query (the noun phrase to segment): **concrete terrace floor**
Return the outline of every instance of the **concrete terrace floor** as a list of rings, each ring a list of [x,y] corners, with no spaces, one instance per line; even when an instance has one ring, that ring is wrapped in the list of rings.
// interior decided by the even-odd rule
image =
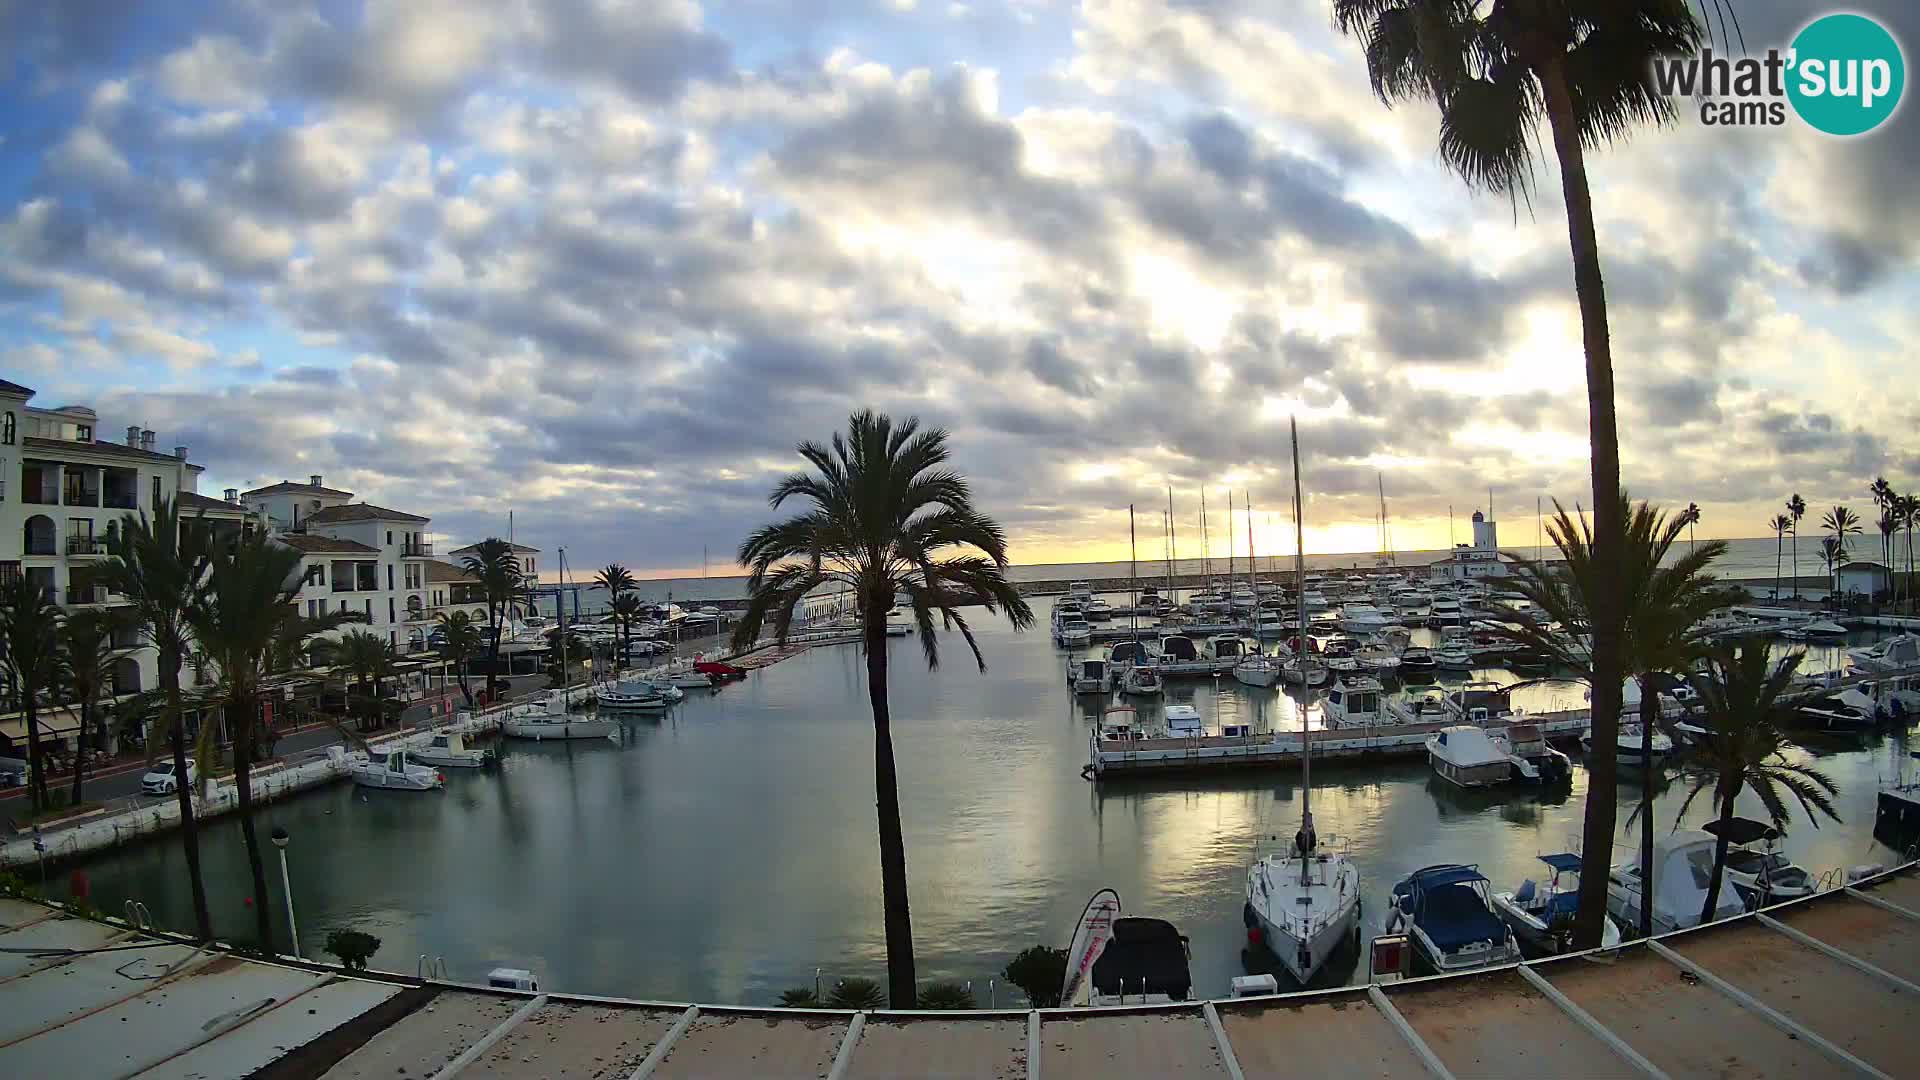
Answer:
[[[1920,1076],[1913,1035],[1920,1011],[1920,863],[1870,881],[1704,928],[1596,953],[1452,977],[1253,999],[1114,1009],[932,1013],[865,1013],[706,1006],[508,992],[279,960],[255,960],[24,901],[0,899],[0,1077],[323,1078],[969,1077],[973,1078],[1363,1076],[1515,1077]]]

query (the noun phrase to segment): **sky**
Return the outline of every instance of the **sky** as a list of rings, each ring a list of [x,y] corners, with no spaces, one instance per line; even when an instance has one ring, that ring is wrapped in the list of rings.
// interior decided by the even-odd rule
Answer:
[[[1373,551],[1382,485],[1396,548],[1438,547],[1492,496],[1497,518],[1530,518],[1536,498],[1590,502],[1583,358],[1559,179],[1548,154],[1525,203],[1472,190],[1440,163],[1431,104],[1384,105],[1370,93],[1361,45],[1335,32],[1327,3],[1304,0],[206,0],[192,4],[0,0],[0,376],[38,389],[37,405],[91,404],[106,436],[140,423],[205,466],[203,493],[320,475],[372,503],[429,515],[448,546],[503,532],[588,568],[613,560],[653,574],[726,564],[804,439],[824,439],[864,406],[944,427],[982,508],[1006,524],[1018,563],[1125,557],[1128,504],[1138,504],[1143,553],[1157,553],[1169,486],[1183,554],[1198,554],[1198,496],[1206,490],[1213,553],[1225,554],[1224,501],[1253,502],[1257,551],[1291,551],[1287,418],[1300,421],[1311,550]],[[1637,496],[1702,510],[1700,536],[1761,536],[1789,492],[1872,516],[1865,486],[1878,474],[1905,490],[1917,483],[1920,110],[1907,106],[1874,134],[1840,141],[1801,125],[1735,130],[1703,126],[1693,111],[1588,156],[1609,303],[1625,481]],[[1822,5],[1738,3],[1747,47],[1784,44]],[[1851,4],[1920,43],[1920,7],[1884,0]]]

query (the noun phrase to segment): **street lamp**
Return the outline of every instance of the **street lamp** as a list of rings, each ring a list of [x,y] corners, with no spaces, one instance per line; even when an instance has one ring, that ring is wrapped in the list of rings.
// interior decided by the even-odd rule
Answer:
[[[275,826],[270,835],[272,842],[279,852],[283,886],[283,894],[285,899],[293,954],[297,959],[301,956],[287,861],[286,850],[290,842],[290,835],[283,826]]]

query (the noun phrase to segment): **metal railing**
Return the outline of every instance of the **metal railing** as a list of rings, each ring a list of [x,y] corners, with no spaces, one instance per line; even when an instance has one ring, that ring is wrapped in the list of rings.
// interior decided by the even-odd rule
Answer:
[[[22,492],[21,501],[24,503],[40,505],[59,505],[58,492],[44,489],[37,490],[29,489]]]
[[[401,553],[403,557],[432,557],[434,553],[432,541],[417,541],[403,542]]]
[[[109,492],[103,496],[102,505],[108,508],[125,509],[130,510],[137,509],[137,495],[132,493],[122,495]]]
[[[108,589],[104,586],[98,585],[70,586],[66,593],[68,605],[105,604],[108,600]]]
[[[65,546],[67,555],[101,555],[106,553],[106,544],[104,538],[92,536],[69,536],[66,540]]]
[[[87,490],[70,488],[64,492],[64,505],[96,507],[100,506],[100,494],[98,489]]]

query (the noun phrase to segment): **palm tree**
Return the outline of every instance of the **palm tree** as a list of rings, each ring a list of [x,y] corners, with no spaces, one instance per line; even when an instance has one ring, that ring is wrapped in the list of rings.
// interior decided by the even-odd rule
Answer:
[[[1913,532],[1916,526],[1920,524],[1920,495],[1904,495],[1899,498],[1897,508],[1906,532],[1907,573],[1905,595],[1911,607],[1914,595],[1915,558],[1913,540]]]
[[[254,821],[250,771],[258,754],[257,736],[262,723],[261,681],[269,671],[276,645],[286,625],[314,626],[321,621],[301,617],[296,603],[302,584],[302,552],[270,541],[264,532],[252,532],[212,545],[203,588],[188,611],[187,620],[195,641],[219,674],[221,696],[231,742],[238,815],[252,882],[257,939],[263,949],[272,943],[266,875]],[[350,620],[344,612],[325,617],[333,626]]]
[[[38,719],[39,697],[55,690],[60,676],[59,637],[63,618],[60,609],[52,603],[47,588],[19,573],[0,589],[0,643],[4,643],[4,651],[0,653],[0,669],[9,677],[23,715],[27,732],[31,799],[36,812],[52,808],[42,753]]]
[[[1846,506],[1836,505],[1823,516],[1821,526],[1829,535],[1823,539],[1823,555],[1828,564],[1828,572],[1834,594],[1839,592],[1837,573],[1841,565],[1847,557],[1846,540],[1847,535],[1860,535],[1861,529],[1858,516]]]
[[[1596,677],[1593,706],[1601,715],[1618,712],[1621,691],[1623,614],[1616,600],[1623,573],[1623,521],[1616,516],[1621,479],[1607,308],[1585,158],[1589,149],[1625,136],[1635,124],[1671,120],[1673,107],[1651,82],[1654,58],[1695,52],[1704,32],[1686,0],[1569,0],[1552,4],[1495,3],[1490,9],[1460,0],[1333,0],[1334,19],[1341,32],[1363,39],[1372,88],[1384,102],[1428,98],[1440,108],[1440,157],[1470,185],[1518,199],[1530,191],[1534,176],[1535,132],[1544,113],[1556,154],[1567,212],[1576,293],[1583,327],[1597,542],[1587,554],[1602,587],[1594,597],[1591,656]],[[1589,852],[1603,849],[1614,829],[1614,788],[1596,783],[1587,802],[1584,835]],[[1578,942],[1582,948],[1599,945],[1598,900],[1581,918]],[[1610,741],[1596,751],[1610,780],[1613,746]]]
[[[75,743],[83,750],[90,740],[103,748],[107,744],[104,722],[96,726],[96,710],[112,679],[112,666],[126,652],[113,644],[113,636],[128,623],[119,609],[83,608],[70,614],[59,629],[59,662],[61,678],[71,699],[80,707],[80,734]],[[81,800],[84,769],[77,754],[69,804],[78,806]]]
[[[917,999],[905,857],[888,699],[886,616],[900,593],[910,598],[925,662],[932,668],[940,659],[933,615],[961,633],[982,671],[986,662],[958,605],[978,603],[990,614],[1003,609],[1016,630],[1032,625],[1033,612],[1006,578],[1006,543],[1001,526],[975,509],[967,480],[944,466],[950,457],[945,429],[921,430],[916,417],[897,425],[885,415],[863,410],[850,417],[846,435],[835,433],[829,446],[805,441],[797,449],[813,471],[791,474],[774,486],[768,501],[775,510],[793,497],[809,501],[808,511],[756,530],[740,545],[739,561],[750,568],[749,603],[731,637],[736,650],[752,644],[770,618],[776,639],[784,641],[803,598],[822,584],[836,583],[852,591],[863,620],[869,696],[875,731],[875,779],[890,999],[895,1008],[910,1008]]]
[[[462,567],[479,585],[487,607],[487,624],[489,636],[489,687],[498,675],[500,642],[503,622],[524,605],[526,585],[521,565],[510,543],[497,537],[489,537],[476,544],[472,553],[463,558]]]
[[[632,629],[635,623],[642,618],[645,606],[637,594],[629,592],[618,597],[610,604],[610,610],[616,619],[622,644],[622,656],[620,662],[623,666],[627,653],[631,649]]]
[[[1697,503],[1690,502],[1680,517],[1681,522],[1685,525],[1688,531],[1690,551],[1695,543],[1695,534],[1694,529],[1701,517],[1701,512]]]
[[[1663,566],[1691,516],[1686,512],[1670,517],[1644,501],[1634,505],[1622,491],[1619,510],[1626,522],[1624,579],[1620,590],[1625,612],[1624,669],[1641,682],[1642,804],[1636,813],[1641,827],[1640,857],[1643,868],[1653,864],[1651,814],[1654,789],[1651,741],[1661,711],[1654,673],[1687,669],[1703,645],[1701,620],[1733,599],[1704,569],[1726,551],[1726,541],[1712,541]],[[1594,536],[1583,519],[1578,523],[1556,502],[1556,515],[1547,529],[1565,559],[1563,566],[1508,554],[1515,564],[1513,576],[1501,580],[1501,588],[1534,602],[1557,628],[1524,623],[1505,628],[1506,636],[1541,651],[1568,666],[1581,667],[1580,641],[1592,625],[1595,594],[1608,587],[1596,574],[1590,557]],[[1592,740],[1595,750],[1617,744],[1618,706],[1610,722],[1601,709],[1597,672],[1593,677]],[[1641,934],[1651,933],[1651,902],[1641,905]],[[1595,911],[1605,907],[1605,879],[1596,888]],[[1596,769],[1589,787],[1589,800],[1602,780]],[[1582,913],[1589,900],[1583,883]]]
[[[1722,827],[1700,921],[1706,922],[1717,908],[1728,846],[1724,825],[1734,816],[1737,797],[1748,787],[1758,796],[1775,828],[1785,827],[1789,816],[1780,790],[1793,794],[1817,829],[1816,808],[1836,822],[1840,820],[1828,797],[1836,791],[1834,783],[1820,771],[1790,762],[1782,752],[1788,743],[1780,728],[1791,710],[1781,698],[1788,692],[1804,653],[1789,652],[1773,663],[1768,642],[1757,637],[1737,644],[1723,644],[1707,654],[1705,671],[1692,677],[1708,735],[1702,750],[1707,770],[1698,774],[1677,815],[1682,818],[1696,797],[1711,784]]]
[[[1868,491],[1877,509],[1881,510],[1880,521],[1885,522],[1898,498],[1897,494],[1884,476],[1878,476],[1869,486]],[[1881,528],[1882,536],[1882,562],[1892,568],[1891,533],[1883,524]]]
[[[203,940],[212,940],[213,931],[202,871],[191,789],[186,780],[185,728],[180,689],[180,672],[188,651],[188,613],[196,602],[207,567],[206,531],[198,520],[182,521],[176,501],[161,499],[150,520],[145,512],[124,515],[118,528],[108,530],[108,554],[95,580],[129,600],[129,610],[147,643],[156,649],[159,685],[166,703],[158,726],[165,731],[171,748],[182,839],[198,933]],[[201,762],[211,775],[211,760]]]
[[[1780,585],[1781,562],[1784,551],[1784,541],[1785,535],[1793,526],[1792,519],[1783,513],[1775,516],[1768,523],[1769,528],[1776,533],[1776,585],[1773,595],[1774,602],[1779,599]]]
[[[1893,504],[1889,504],[1882,509],[1876,523],[1882,539],[1883,561],[1889,571],[1889,600],[1893,599],[1892,594],[1894,573],[1892,568],[1895,564],[1893,553],[1896,536],[1901,526],[1901,520]]]
[[[1791,517],[1793,524],[1792,532],[1793,538],[1793,562],[1795,574],[1795,583],[1793,591],[1793,600],[1799,600],[1799,592],[1797,548],[1797,534],[1798,524],[1807,512],[1807,504],[1798,492],[1792,494],[1786,505],[1786,509]]]
[[[608,592],[610,610],[617,608],[623,596],[635,589],[636,583],[631,573],[622,564],[610,563],[599,571],[595,579],[596,583]],[[621,635],[619,653],[615,658],[616,671],[624,666],[626,646],[630,643]],[[623,628],[628,624],[615,609],[617,624]]]
[[[349,630],[341,635],[336,643],[340,664],[365,687],[362,730],[377,728],[384,722],[382,684],[385,678],[393,673],[395,660],[391,644],[377,634],[360,630]]]
[[[442,634],[441,653],[457,664],[459,684],[467,706],[472,709],[473,699],[469,684],[469,662],[471,657],[479,651],[483,642],[483,630],[467,611],[456,611],[451,613],[441,612],[437,618]]]

